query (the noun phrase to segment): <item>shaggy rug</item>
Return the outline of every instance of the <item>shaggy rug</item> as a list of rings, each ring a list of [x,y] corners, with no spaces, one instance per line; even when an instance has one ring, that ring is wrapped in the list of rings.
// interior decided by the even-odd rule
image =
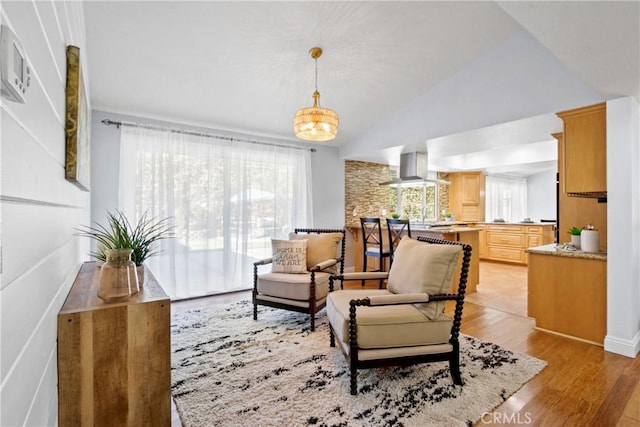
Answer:
[[[470,425],[501,403],[544,368],[547,362],[525,355],[512,353],[496,345],[461,335],[461,369],[464,386],[453,386],[447,362],[401,367],[360,370],[358,377],[359,395],[349,395],[349,374],[346,360],[338,348],[329,347],[328,326],[324,310],[318,315],[316,332],[309,332],[309,316],[288,311],[259,307],[258,321],[252,320],[252,304],[247,301],[216,310],[195,310],[175,315],[172,319],[172,393],[184,427],[209,426],[387,426]]]

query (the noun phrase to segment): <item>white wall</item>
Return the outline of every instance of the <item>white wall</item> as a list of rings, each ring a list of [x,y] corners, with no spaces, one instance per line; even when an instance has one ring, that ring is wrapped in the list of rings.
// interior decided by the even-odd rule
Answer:
[[[528,217],[537,222],[543,219],[556,219],[556,170],[549,170],[537,174],[531,175],[527,177],[527,203]]]
[[[118,207],[118,185],[120,130],[117,126],[106,126],[100,122],[104,119],[110,119],[114,121],[123,121],[159,124],[175,128],[194,129],[206,132],[205,128],[190,126],[174,123],[169,123],[156,120],[94,110],[92,116],[92,160],[93,164],[92,187],[92,221],[103,223],[106,210],[113,210]],[[338,149],[328,143],[324,145],[316,144],[312,145],[317,151],[311,154],[314,227],[331,228],[344,226],[344,161],[338,157]]]
[[[621,98],[607,102],[607,186],[608,192],[607,215],[607,248],[608,252],[607,275],[607,334],[605,338],[605,349],[634,358],[640,350],[640,167],[640,115],[638,101],[632,98]]]
[[[57,424],[57,315],[77,274],[89,244],[74,236],[74,228],[81,224],[88,224],[90,195],[64,179],[65,151],[64,123],[65,114],[66,46],[72,44],[80,47],[81,62],[87,79],[84,25],[82,4],[78,2],[12,2],[2,1],[1,23],[12,27],[23,47],[32,69],[32,78],[25,105],[1,100],[1,187],[0,191],[2,268],[0,292],[1,345],[0,426],[18,425],[41,426]]]
[[[603,101],[602,97],[565,66],[532,36],[523,30],[504,43],[423,94],[419,94],[414,101],[362,134],[359,138],[340,148],[340,155],[344,158],[353,158],[366,153],[395,146],[407,145],[415,149],[426,149],[426,140],[526,118],[584,106]]]

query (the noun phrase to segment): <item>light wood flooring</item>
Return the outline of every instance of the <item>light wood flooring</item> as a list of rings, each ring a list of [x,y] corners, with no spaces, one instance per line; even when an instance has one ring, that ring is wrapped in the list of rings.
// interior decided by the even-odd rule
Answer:
[[[607,352],[597,346],[535,330],[535,320],[526,317],[527,291],[527,267],[487,262],[480,262],[481,280],[476,293],[467,295],[463,314],[462,333],[493,342],[512,351],[528,354],[546,361],[548,366],[490,414],[485,415],[477,425],[493,424],[498,425],[587,426],[640,426],[640,355],[634,359]],[[176,312],[209,306],[224,305],[251,297],[249,291],[172,303],[172,311]],[[182,426],[174,406],[172,426]],[[366,287],[377,287],[377,283],[370,283]],[[359,288],[359,283],[350,285]]]

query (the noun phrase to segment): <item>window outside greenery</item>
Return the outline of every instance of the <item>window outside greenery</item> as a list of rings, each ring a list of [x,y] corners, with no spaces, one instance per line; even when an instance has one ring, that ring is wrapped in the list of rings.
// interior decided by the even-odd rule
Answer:
[[[427,185],[416,187],[399,187],[397,194],[399,213],[402,218],[407,218],[412,222],[435,221],[438,219],[438,208],[437,203],[438,197],[436,184],[427,184]]]

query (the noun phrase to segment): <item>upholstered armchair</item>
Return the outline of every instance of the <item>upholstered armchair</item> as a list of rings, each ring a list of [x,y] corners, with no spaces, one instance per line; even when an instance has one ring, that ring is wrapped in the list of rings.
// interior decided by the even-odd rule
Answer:
[[[411,364],[440,361],[447,361],[454,384],[462,385],[459,361],[459,336],[465,292],[471,254],[471,246],[453,242],[423,237],[416,239],[404,237],[400,242],[394,254],[395,258],[389,272],[350,273],[331,276],[329,285],[330,291],[327,301],[327,314],[330,325],[330,346],[335,347],[336,343],[347,359],[350,369],[350,391],[352,395],[357,394],[357,370],[382,366]],[[342,281],[387,278],[387,289],[373,290],[342,290]],[[462,257],[460,275],[456,293],[450,293],[460,256]],[[444,313],[446,300],[455,301],[455,309],[452,317]],[[334,280],[341,280],[341,290],[334,290]]]
[[[297,228],[289,236],[289,240],[272,240],[273,256],[254,263],[254,283],[252,295],[254,321],[258,318],[258,305],[268,306],[276,308],[310,314],[311,330],[315,330],[315,314],[326,306],[329,277],[333,275],[342,275],[344,271],[345,237],[345,229],[309,229]],[[259,273],[259,267],[271,264],[271,271]]]

